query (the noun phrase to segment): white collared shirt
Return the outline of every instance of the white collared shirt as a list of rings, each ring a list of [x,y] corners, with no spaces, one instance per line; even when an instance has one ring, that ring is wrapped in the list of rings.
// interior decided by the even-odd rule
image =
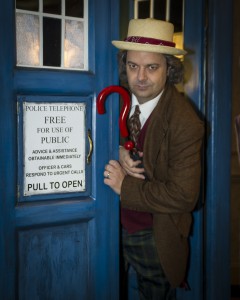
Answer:
[[[135,110],[135,106],[138,105],[141,112],[140,116],[139,116],[141,124],[141,128],[143,127],[146,121],[158,103],[163,92],[162,90],[161,93],[153,99],[148,101],[143,104],[139,104],[139,103],[135,95],[133,93],[132,95],[131,108],[129,116],[130,118],[132,114],[133,114]]]

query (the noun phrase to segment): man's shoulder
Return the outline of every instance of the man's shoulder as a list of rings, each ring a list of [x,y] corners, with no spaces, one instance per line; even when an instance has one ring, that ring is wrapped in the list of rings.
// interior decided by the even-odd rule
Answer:
[[[169,98],[167,99],[166,100],[168,104],[167,114],[170,116],[174,115],[175,118],[179,118],[185,120],[189,119],[190,120],[196,120],[196,121],[200,120],[199,115],[200,113],[194,102],[187,98],[187,96],[180,92],[179,92],[175,86],[171,86],[169,87],[170,89]]]

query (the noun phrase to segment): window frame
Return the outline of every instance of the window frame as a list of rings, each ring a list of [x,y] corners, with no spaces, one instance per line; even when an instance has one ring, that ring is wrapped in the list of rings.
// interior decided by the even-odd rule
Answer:
[[[62,3],[61,14],[58,15],[56,14],[43,13],[43,0],[39,0],[39,12],[20,9],[17,9],[15,4],[15,18],[17,19],[17,13],[24,14],[39,16],[39,66],[34,65],[18,64],[17,61],[17,29],[16,32],[16,68],[22,67],[31,68],[63,70],[84,71],[89,71],[89,44],[88,37],[89,25],[88,18],[89,20],[88,12],[89,0],[83,0],[84,8],[83,14],[83,18],[71,17],[65,15],[65,0],[61,0]],[[64,64],[64,53],[65,49],[64,45],[65,41],[65,29],[66,21],[77,21],[83,23],[84,31],[83,30],[84,38],[84,57],[83,61],[84,65],[83,68],[79,68],[65,67]],[[61,66],[57,67],[53,66],[49,66],[43,65],[43,18],[45,17],[58,19],[62,20],[61,25]]]

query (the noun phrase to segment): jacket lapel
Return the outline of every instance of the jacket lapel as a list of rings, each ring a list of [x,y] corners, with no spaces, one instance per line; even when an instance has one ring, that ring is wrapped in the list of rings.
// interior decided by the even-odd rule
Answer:
[[[151,179],[153,175],[153,172],[157,157],[161,148],[161,145],[165,137],[168,130],[167,112],[171,99],[172,89],[170,85],[166,85],[165,89],[162,96],[160,100],[150,117],[150,121],[147,130],[144,143],[143,157],[145,170],[148,175],[149,179]]]

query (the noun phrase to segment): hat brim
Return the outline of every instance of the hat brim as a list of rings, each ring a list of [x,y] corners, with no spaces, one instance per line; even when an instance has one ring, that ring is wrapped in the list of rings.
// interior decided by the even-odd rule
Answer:
[[[165,54],[174,55],[184,55],[188,53],[184,50],[173,47],[158,45],[145,44],[129,42],[119,41],[112,41],[112,44],[117,48],[123,50],[130,50],[137,51],[152,52]]]

